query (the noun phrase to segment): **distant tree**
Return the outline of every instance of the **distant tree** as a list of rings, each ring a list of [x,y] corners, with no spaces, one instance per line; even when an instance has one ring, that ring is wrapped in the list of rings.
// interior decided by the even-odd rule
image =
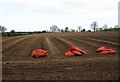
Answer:
[[[91,30],[86,31],[89,32],[91,32]]]
[[[85,32],[87,30],[83,29],[82,28],[81,32]]]
[[[71,29],[71,32],[75,32],[75,30],[73,29]]]
[[[115,25],[114,28],[120,28],[119,25]]]
[[[0,33],[2,33],[2,26],[0,24]]]
[[[63,28],[62,30],[61,28],[61,32],[64,32]]]
[[[99,31],[103,31],[103,28],[99,28]]]
[[[15,30],[11,30],[10,33],[15,33]]]
[[[80,26],[78,26],[79,33],[81,31],[82,27]]]
[[[47,34],[49,31],[50,30],[46,30]]]
[[[107,26],[109,25],[105,24],[104,23],[103,30],[105,30],[109,27]]]
[[[69,30],[69,28],[67,26],[65,29],[65,32],[68,32]]]
[[[113,31],[120,31],[120,29],[119,25],[115,25],[113,29]]]
[[[97,26],[96,31],[99,31],[99,27],[98,28]]]
[[[95,32],[98,25],[96,21],[95,21],[90,25],[91,27],[94,31]]]
[[[4,27],[5,26],[0,26],[0,33],[3,33],[8,29]]]
[[[60,29],[58,27],[58,32],[60,32]]]
[[[112,29],[112,27],[109,28]]]
[[[10,35],[15,36],[16,34],[15,30],[11,30],[10,33]]]
[[[44,30],[43,29],[42,33],[46,33],[48,31]]]
[[[75,31],[78,32],[78,30]]]
[[[53,24],[50,28],[50,31],[53,32],[57,32],[58,30],[58,26],[54,25]]]

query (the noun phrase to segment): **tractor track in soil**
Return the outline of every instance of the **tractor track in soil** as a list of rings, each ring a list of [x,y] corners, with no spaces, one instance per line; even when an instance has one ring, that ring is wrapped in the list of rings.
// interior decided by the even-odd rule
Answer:
[[[71,46],[76,45],[78,48],[86,50],[88,52],[90,52],[89,55],[84,55],[80,57],[79,56],[77,57],[73,57],[68,59],[75,61],[80,60],[84,60],[82,59],[87,60],[96,60],[98,57],[99,56],[102,58],[98,58],[101,59],[111,59],[114,60],[112,59],[117,60],[116,56],[115,58],[113,58],[114,56],[112,58],[112,55],[108,57],[106,56],[105,58],[104,56],[102,57],[102,55],[97,55],[99,54],[95,52],[92,51],[94,51],[99,47],[101,47],[96,44],[94,45],[89,43],[89,41],[85,42],[86,41],[81,41],[77,39],[74,39],[68,38],[71,39],[71,40],[66,39],[66,37],[62,38],[63,37],[58,37],[56,36],[55,38],[55,34],[54,37],[51,38],[53,39],[53,38],[57,40],[56,41],[56,42],[61,42],[57,44],[54,45],[58,45],[60,46],[57,47],[59,51],[60,51],[62,55],[67,51],[69,50]],[[92,48],[93,49],[90,48],[89,50],[88,46],[91,46]],[[59,45],[59,44],[65,44],[63,46]],[[63,51],[61,51],[62,48]],[[65,58],[64,56],[63,59]],[[55,41],[55,40],[52,40],[54,41]],[[91,53],[92,52],[94,53]]]
[[[2,43],[6,43],[5,44],[15,40],[21,38],[25,36],[14,36],[12,37],[2,37]]]
[[[2,50],[4,53],[4,50],[9,49],[11,47],[13,47],[26,39],[25,37],[17,39],[16,40],[5,43],[5,45],[3,42]]]
[[[118,48],[118,46],[120,46],[118,43],[111,42],[102,40],[95,39],[89,38],[85,38],[81,37],[83,38],[71,37],[67,37],[65,38],[70,39],[80,43],[81,45],[85,45],[90,49],[94,48],[93,51],[95,51],[98,47],[105,46],[109,48],[112,48],[117,50]],[[91,48],[89,48],[90,45]]]
[[[116,60],[119,59],[115,56],[117,55],[108,55],[110,56],[106,55],[105,56],[103,55],[99,55],[99,54],[95,52],[98,47],[100,47],[100,45],[99,44],[95,44],[95,42],[92,43],[91,41],[84,39],[79,39],[81,40],[74,38],[68,37],[64,37],[65,40],[69,42],[74,43],[74,45],[77,45],[77,47],[84,50],[88,52],[88,55],[84,55],[81,57],[80,58],[84,59],[88,60],[86,59],[90,60],[103,59],[112,59]],[[113,47],[112,46],[112,48],[113,48]],[[116,49],[116,48],[115,47],[115,49]]]
[[[32,50],[37,48],[41,48],[42,44],[42,38],[41,40],[39,36],[34,36],[36,37],[32,36],[30,37],[28,37],[24,40],[20,42],[15,44],[16,45],[11,46],[8,48],[4,50],[3,55],[4,58],[3,58],[6,62],[8,58],[12,60],[9,61],[14,60],[15,60],[15,61],[22,58],[24,59],[25,57],[27,59],[31,54],[31,52]]]
[[[119,40],[118,38],[109,38],[107,37],[103,38],[105,37],[101,37],[95,36],[97,37],[87,37],[85,38],[89,38],[101,40],[105,41],[103,40],[111,42],[116,43],[118,44]]]
[[[115,32],[111,33],[107,32],[109,33],[106,32],[104,35],[102,32],[95,33],[87,32],[85,33],[87,34],[81,33],[69,33],[69,37],[70,36],[76,37],[74,36],[81,37],[92,38],[96,39],[105,40],[118,43],[119,40],[120,42],[118,35],[118,33],[113,33]]]
[[[117,42],[113,42],[104,40],[91,38],[87,38],[85,39],[90,39],[91,41],[95,41],[105,43],[114,45],[119,46],[120,44]]]
[[[51,33],[49,34],[43,34],[33,35],[28,38],[28,37],[24,40],[17,43],[13,46],[11,46],[7,49],[6,47],[4,54],[3,52],[3,77],[2,75],[3,80],[97,80],[102,79],[106,80],[113,79],[113,80],[118,78],[118,72],[117,59],[112,55],[99,55],[94,52],[99,46],[99,44],[97,44],[102,42],[92,41],[91,40],[81,37],[82,38],[76,37],[75,36],[77,35],[72,35],[69,33],[64,35],[60,33]],[[64,53],[69,50],[72,45],[75,45],[80,48],[83,49],[84,49],[91,53],[88,55],[77,56],[71,57],[66,57],[65,58]],[[49,54],[48,57],[36,58],[31,57],[31,54],[32,50],[36,49],[39,48],[47,50]],[[8,51],[9,53],[12,48],[12,50],[11,55],[7,55]],[[107,44],[107,46],[111,45],[111,46],[116,47],[110,44]],[[76,34],[78,33],[73,33]],[[94,46],[93,44],[94,42]]]

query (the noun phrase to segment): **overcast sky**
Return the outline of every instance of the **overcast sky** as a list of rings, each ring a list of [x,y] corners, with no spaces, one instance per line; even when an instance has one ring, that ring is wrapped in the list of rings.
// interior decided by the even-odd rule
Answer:
[[[101,27],[105,24],[108,24],[109,27],[114,26],[117,24],[118,24],[118,1],[120,0],[0,0],[0,25],[5,26],[8,30],[8,31],[12,30],[19,31],[35,31],[49,30],[50,26],[55,25],[56,25],[61,29],[67,27],[75,29],[77,29],[78,26],[82,26],[82,28],[89,29],[91,29],[90,25],[93,21],[97,21],[97,22],[100,28]]]

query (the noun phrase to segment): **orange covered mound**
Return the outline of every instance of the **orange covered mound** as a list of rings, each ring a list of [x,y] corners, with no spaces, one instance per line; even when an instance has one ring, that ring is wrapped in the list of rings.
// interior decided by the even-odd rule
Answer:
[[[82,50],[78,51],[82,54],[88,54],[86,51]]]
[[[74,51],[71,51],[74,55],[79,56],[81,55],[81,53],[77,51],[73,50]]]
[[[96,50],[96,51],[100,52],[106,49],[105,47],[101,47]]]
[[[69,51],[65,53],[65,56],[75,56],[73,55],[75,54],[70,51]]]
[[[116,54],[116,51],[112,49],[110,49],[103,47],[101,47],[96,50],[96,51],[100,52],[98,53],[102,55],[103,53],[103,55],[108,54]]]
[[[76,47],[77,46],[72,46],[69,51],[65,53],[65,56],[81,56],[81,54],[87,54],[87,52]]]
[[[80,51],[80,49],[75,46],[72,46],[70,49],[70,51],[76,50],[74,51]]]
[[[82,54],[89,54],[87,52],[83,50],[76,47],[77,46],[72,46],[70,49],[70,51],[77,51],[81,53]]]
[[[48,52],[44,50],[40,49],[35,49],[37,50],[33,50],[31,56],[37,58],[41,57],[48,56]]]
[[[116,54],[116,51],[111,49],[107,50],[105,50],[100,52],[100,54],[104,54],[102,55],[107,54]]]

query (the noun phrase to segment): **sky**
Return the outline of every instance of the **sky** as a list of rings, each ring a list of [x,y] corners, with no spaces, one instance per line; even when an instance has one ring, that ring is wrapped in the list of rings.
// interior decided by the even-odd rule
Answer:
[[[118,24],[118,4],[119,0],[0,0],[0,24],[1,26],[5,26],[7,29],[7,31],[15,30],[16,31],[36,31],[49,30],[51,25],[56,25],[59,27],[57,28],[63,29],[66,27],[77,30],[77,27],[80,26],[83,28],[85,28],[87,30],[91,29],[90,24],[95,21],[97,21],[99,27],[101,27],[105,24],[109,25],[107,26],[109,27],[113,27]]]

